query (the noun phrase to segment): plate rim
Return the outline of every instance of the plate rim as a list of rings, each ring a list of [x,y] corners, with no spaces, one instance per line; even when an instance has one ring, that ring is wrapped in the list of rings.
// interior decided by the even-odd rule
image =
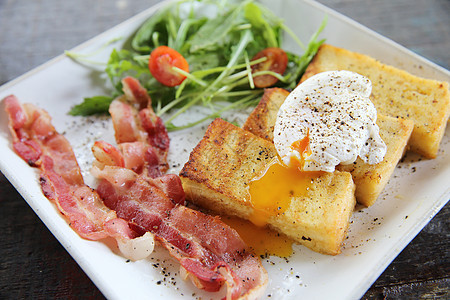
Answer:
[[[365,280],[366,284],[357,286],[353,290],[351,294],[351,298],[357,298],[361,297],[386,268],[398,255],[440,210],[449,201],[450,193],[450,186],[445,193],[438,199],[430,210],[425,215],[421,222],[415,224],[386,254],[375,272]],[[74,259],[77,263],[107,298],[115,298],[109,292],[108,288],[104,286],[101,278],[88,265],[89,263],[82,259],[82,254],[73,250],[64,238],[62,233],[58,230],[50,227],[45,220],[41,217],[41,213],[32,206],[25,196],[29,197],[33,196],[19,185],[20,180],[13,173],[6,169],[4,162],[0,159],[0,169],[4,175],[24,199],[59,242]],[[317,8],[323,12],[332,15],[339,20],[359,29],[369,34],[373,37],[413,57],[413,58],[426,64],[449,77],[450,77],[450,72],[445,68],[386,37],[348,17],[322,4],[312,0],[294,0],[299,2],[303,2]],[[144,20],[157,10],[175,0],[164,0],[154,5],[101,33],[74,47],[69,51],[79,51],[84,49],[105,36],[140,20]],[[51,66],[59,62],[67,56],[63,53],[7,82],[0,86],[0,92],[4,92],[22,81],[37,74]]]

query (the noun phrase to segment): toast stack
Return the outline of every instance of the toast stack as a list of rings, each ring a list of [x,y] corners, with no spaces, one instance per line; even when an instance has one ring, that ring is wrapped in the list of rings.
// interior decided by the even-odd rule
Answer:
[[[303,75],[301,82],[319,72],[335,70],[349,70],[368,77],[372,82],[373,88],[371,98],[378,112],[377,123],[380,129],[380,134],[387,146],[387,152],[383,161],[375,165],[369,165],[360,159],[349,165],[339,165],[333,173],[322,172],[313,181],[303,196],[291,196],[287,209],[280,213],[269,216],[265,221],[268,226],[278,231],[317,252],[334,255],[339,254],[356,201],[367,206],[372,205],[386,185],[398,162],[407,148],[429,158],[435,158],[450,114],[450,97],[447,83],[420,78],[398,69],[381,63],[367,56],[324,44],[323,44]],[[257,211],[251,200],[249,184],[263,172],[277,155],[273,142],[273,131],[279,108],[290,92],[279,88],[266,89],[261,101],[248,118],[242,129],[218,118],[210,124],[203,138],[194,149],[180,173],[187,200],[220,214],[236,216],[251,221]]]
[[[371,165],[363,162],[359,157],[356,162],[350,165],[341,165],[337,166],[337,170],[350,172],[356,185],[356,200],[363,205],[368,206],[374,204],[387,183],[397,164],[403,154],[409,138],[413,129],[413,122],[408,120],[378,115],[377,123],[380,129],[380,135],[387,146],[387,152],[382,162],[375,165]],[[273,141],[273,131],[278,111],[280,107],[289,93],[288,91],[278,88],[266,89],[260,102],[247,119],[243,128],[266,140]]]

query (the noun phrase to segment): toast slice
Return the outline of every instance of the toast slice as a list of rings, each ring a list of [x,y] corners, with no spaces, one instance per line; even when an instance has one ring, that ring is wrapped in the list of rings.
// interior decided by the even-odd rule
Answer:
[[[413,122],[408,120],[378,115],[377,123],[380,129],[380,135],[387,146],[387,152],[384,159],[381,163],[374,165],[367,164],[358,158],[356,162],[350,165],[341,165],[337,166],[337,170],[350,172],[356,185],[356,200],[360,203],[366,206],[373,205],[386,185],[398,162],[402,157],[409,138],[413,129]],[[273,141],[273,130],[279,108],[282,104],[289,93],[285,89],[273,88],[271,89],[266,89],[260,102],[249,116],[244,125],[243,128],[266,140]]]
[[[379,114],[411,120],[414,122],[414,128],[409,141],[410,149],[428,158],[436,158],[440,142],[441,142],[450,113],[450,95],[448,83],[418,77],[391,66],[383,64],[369,56],[328,45],[323,43],[307,68],[301,82],[314,75],[321,72],[335,70],[349,70],[368,77],[372,82],[373,88],[371,98]]]
[[[264,90],[264,93],[260,101],[253,111],[252,111],[244,124],[242,128],[245,130],[249,131],[258,136],[272,142],[273,138],[274,126],[276,122],[278,112],[281,106],[289,94],[289,91],[281,88],[269,88]]]
[[[249,220],[254,212],[250,197],[248,186],[251,180],[266,168],[267,164],[277,155],[273,143],[220,119],[216,119],[209,126],[203,138],[190,154],[189,160],[184,166],[180,173],[181,178],[187,199],[196,204],[220,214],[236,216]],[[337,171],[333,173],[323,173],[312,184],[304,197],[292,197],[289,206],[283,214],[270,216],[267,220],[267,224],[274,229],[317,252],[334,255],[338,254],[349,224],[349,220],[355,205],[354,191],[355,187],[350,173]]]
[[[408,141],[413,130],[414,124],[412,121],[379,115],[377,119],[377,124],[380,129],[380,135],[387,146],[387,151],[383,161],[377,164],[373,165],[366,163],[359,157],[353,164],[347,165],[338,165],[337,170],[350,172],[356,185],[355,195],[358,202],[366,206],[370,206],[374,204],[387,184],[398,163],[404,154]]]

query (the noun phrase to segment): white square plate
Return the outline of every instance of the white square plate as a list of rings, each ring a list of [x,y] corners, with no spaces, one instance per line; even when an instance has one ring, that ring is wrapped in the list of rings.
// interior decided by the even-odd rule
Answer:
[[[294,253],[288,260],[272,256],[262,261],[269,273],[270,280],[266,295],[276,299],[282,298],[329,299],[355,299],[361,297],[386,267],[443,206],[450,198],[450,129],[447,128],[437,159],[425,160],[411,154],[399,165],[384,192],[374,206],[355,210],[349,233],[341,254],[335,257],[318,254],[298,245],[294,247]],[[0,169],[51,231],[108,299],[137,299],[163,297],[170,299],[178,298],[182,295],[190,297],[215,298],[219,295],[197,290],[190,282],[183,282],[178,276],[178,265],[160,248],[148,259],[137,262],[128,262],[118,254],[113,246],[81,239],[69,226],[53,205],[44,197],[40,189],[37,170],[31,168],[12,151],[6,116],[2,102],[0,109]],[[66,114],[71,106],[80,102],[84,97],[105,94],[105,77],[62,55],[0,88],[0,99],[13,93],[23,102],[33,103],[47,110],[53,118],[53,123],[59,132],[63,132],[72,144],[88,184],[94,183],[88,172],[92,159],[90,148],[94,141],[100,138],[113,141],[112,127],[108,119],[73,117]],[[328,24],[322,35],[330,44],[366,54],[420,76],[441,80],[450,81],[450,72],[438,66],[347,18],[315,2],[296,0],[270,1],[263,1],[294,30],[301,40],[306,42],[319,26],[324,16],[328,14]],[[121,36],[129,36],[144,20],[165,3],[160,3],[72,50],[81,53],[90,53],[114,38]],[[193,129],[171,133],[172,144],[169,157],[172,167],[171,171],[176,173],[187,160],[189,153],[202,136],[207,123]],[[240,124],[245,120],[247,111],[232,115]],[[284,46],[288,49],[298,53],[298,48],[288,39]],[[110,51],[102,51],[96,58],[106,62]],[[187,117],[197,116],[195,111]]]

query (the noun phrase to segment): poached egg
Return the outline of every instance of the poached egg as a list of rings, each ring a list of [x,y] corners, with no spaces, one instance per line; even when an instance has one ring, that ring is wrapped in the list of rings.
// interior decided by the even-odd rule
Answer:
[[[379,129],[376,123],[377,117],[377,112],[369,97],[372,90],[371,81],[366,77],[350,71],[330,71],[314,75],[295,88],[286,99],[280,108],[274,129],[274,145],[285,166],[297,166],[300,170],[333,172],[338,164],[352,164],[359,156],[365,163],[376,164],[382,161],[386,153],[386,146],[379,134]]]

